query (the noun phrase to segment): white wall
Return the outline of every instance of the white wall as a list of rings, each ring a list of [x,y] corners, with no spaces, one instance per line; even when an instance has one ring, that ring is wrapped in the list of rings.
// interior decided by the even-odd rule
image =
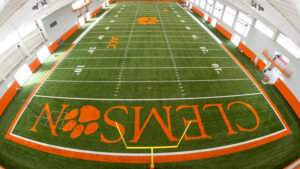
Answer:
[[[287,57],[290,61],[287,67],[289,70],[293,71],[293,73],[290,78],[283,75],[281,77],[284,81],[284,82],[295,95],[298,99],[299,101],[300,99],[300,86],[299,88],[300,80],[300,62],[285,49],[273,40],[268,37],[259,31],[258,32],[255,28],[251,28],[249,32],[248,36],[242,40],[253,52],[257,54],[258,57],[263,59],[264,60],[269,61],[262,54],[263,49],[268,49],[269,53],[273,55],[276,50],[278,51]]]
[[[44,30],[48,38],[48,42],[47,40],[48,45],[52,44],[54,42],[66,32],[79,22],[78,21],[78,20],[75,12],[72,11],[72,7],[69,5],[66,6],[60,9],[41,19],[41,23],[43,24]],[[54,22],[55,20],[57,23],[57,25],[51,28],[50,29],[50,24]]]
[[[101,7],[99,6],[102,6],[102,3],[105,1],[103,0],[93,0],[91,4],[89,5],[88,6],[88,11],[91,13],[97,9]]]

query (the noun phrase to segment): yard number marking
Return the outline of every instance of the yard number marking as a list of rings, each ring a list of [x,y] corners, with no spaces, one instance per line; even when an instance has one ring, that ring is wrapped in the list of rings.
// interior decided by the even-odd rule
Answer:
[[[200,48],[204,54],[208,53],[208,49],[207,48],[202,46],[201,48],[200,46]]]
[[[188,30],[191,30],[191,27],[188,26],[184,27]]]
[[[215,70],[219,75],[222,70],[222,68],[217,64],[212,64],[212,68],[213,66]]]
[[[196,40],[199,38],[197,35],[192,35],[192,37],[195,41]]]
[[[99,35],[98,38],[100,40],[102,40],[104,37],[104,35]]]
[[[96,49],[96,47],[89,47],[91,48],[87,51],[91,54],[93,54]]]
[[[106,29],[104,30],[109,30],[111,28],[108,26],[104,28]]]
[[[78,75],[82,72],[82,68],[84,68],[84,65],[78,65],[76,69],[73,71]]]

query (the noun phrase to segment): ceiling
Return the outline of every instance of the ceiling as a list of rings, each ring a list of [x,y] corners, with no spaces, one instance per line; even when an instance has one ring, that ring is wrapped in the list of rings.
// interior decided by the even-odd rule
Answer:
[[[299,20],[300,16],[300,0],[254,0],[259,3],[260,2],[265,1],[267,2],[272,6],[290,23],[299,34],[300,34],[300,24]],[[26,2],[31,1],[38,1],[36,0],[1,0],[0,7],[0,26],[1,26],[19,9],[23,7]],[[232,4],[241,9],[244,11],[246,11],[255,17],[256,17],[256,14],[252,11],[254,10],[249,9],[249,4],[251,0],[220,0],[228,3],[226,4]],[[63,0],[49,0],[55,3],[57,3]]]
[[[1,13],[0,14],[0,26],[2,26],[13,14],[25,4],[28,0],[5,0],[5,2],[0,4],[1,5],[0,8]],[[2,8],[2,12],[1,10]]]
[[[298,0],[266,0],[269,4],[273,6],[286,20],[296,29],[299,34],[300,32],[300,1]]]

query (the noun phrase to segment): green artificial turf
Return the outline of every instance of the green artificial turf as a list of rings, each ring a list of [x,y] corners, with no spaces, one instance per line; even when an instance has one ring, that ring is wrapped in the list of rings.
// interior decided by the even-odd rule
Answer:
[[[199,109],[205,130],[210,139],[184,140],[178,149],[171,150],[163,149],[155,152],[166,152],[194,150],[217,147],[237,143],[264,136],[282,130],[283,126],[270,106],[251,80],[227,53],[184,11],[175,3],[158,4],[150,3],[119,3],[82,39],[62,61],[47,79],[28,105],[13,131],[14,134],[45,143],[63,147],[104,152],[150,153],[146,150],[125,150],[122,142],[111,144],[101,142],[101,133],[107,138],[113,140],[119,137],[118,133],[115,128],[108,126],[103,119],[105,111],[114,106],[125,106],[128,110],[128,116],[121,110],[112,111],[108,117],[124,125],[126,130],[125,139],[128,143],[133,137],[135,114],[133,107],[143,107],[141,114],[141,125],[145,122],[152,108],[156,108],[164,122],[167,122],[166,110],[161,106],[172,106],[170,113],[173,135],[178,139],[185,128],[183,118],[190,120],[195,119],[195,113],[187,109],[176,112],[176,108],[181,105],[199,105]],[[163,163],[155,164],[157,168],[280,168],[294,161],[299,155],[299,122],[289,106],[273,86],[263,86],[280,111],[291,128],[293,133],[277,141],[245,151],[224,156],[206,159],[173,163]],[[78,160],[54,155],[31,149],[1,138],[0,164],[7,168],[148,168],[148,164],[119,164]],[[57,130],[58,137],[52,136],[45,113],[37,126],[38,133],[30,131],[47,102],[50,106],[52,116],[55,122],[61,109],[61,104],[71,105],[64,111],[64,115],[74,109],[78,109],[86,105],[91,105],[100,110],[101,115],[98,121],[100,128],[96,133],[88,136],[83,135],[76,139],[70,139],[70,132],[63,132],[62,128],[68,122],[62,118],[59,122]],[[0,119],[1,134],[3,138],[17,112],[35,86],[70,44],[83,30],[79,30],[74,35],[50,57],[25,85]],[[173,145],[178,142],[170,142],[153,116],[138,142],[128,144],[134,146],[150,146]],[[217,35],[259,82],[263,76],[246,57],[212,27],[206,23],[207,27]],[[244,132],[237,129],[236,123],[240,124],[245,128],[252,128],[257,123],[254,117],[248,109],[240,105],[227,110],[227,104],[234,101],[242,101],[251,105],[258,113],[260,120],[260,126],[253,132]],[[227,135],[228,130],[220,113],[216,107],[201,109],[205,104],[222,104],[234,131],[239,133],[234,135]],[[138,17],[156,17],[160,22],[153,24],[143,25],[136,22]],[[188,136],[200,136],[199,128],[196,124],[192,124],[188,131]],[[116,49],[105,48],[113,37],[119,38]],[[218,73],[212,64],[217,64],[223,69]],[[91,47],[97,47],[92,55],[88,52]],[[200,47],[208,48],[208,53],[203,53]],[[80,67],[82,69],[80,73],[73,72]],[[102,40],[97,39],[99,35],[105,35]],[[194,40],[191,35],[197,35],[198,39]],[[174,14],[172,8],[179,13]],[[163,11],[165,7],[169,12]],[[219,96],[232,96],[219,98]],[[109,26],[109,30],[104,29]]]

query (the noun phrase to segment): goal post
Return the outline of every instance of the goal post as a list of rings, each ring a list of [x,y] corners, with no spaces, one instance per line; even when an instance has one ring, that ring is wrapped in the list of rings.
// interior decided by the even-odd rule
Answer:
[[[184,136],[186,133],[191,123],[191,121],[189,121],[189,122],[180,138],[180,139],[176,145],[166,146],[154,146],[146,147],[140,146],[142,147],[136,147],[128,146],[121,132],[117,122],[115,122],[116,125],[119,133],[121,137],[123,143],[126,149],[133,149],[138,150],[136,149],[143,150],[147,150],[147,149],[151,150],[151,160],[150,169],[154,169],[154,149],[167,149],[178,148],[184,137]]]

